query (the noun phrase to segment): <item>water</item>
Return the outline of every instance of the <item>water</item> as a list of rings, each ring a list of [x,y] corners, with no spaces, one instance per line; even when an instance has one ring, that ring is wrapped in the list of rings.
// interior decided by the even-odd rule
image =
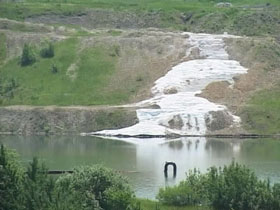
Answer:
[[[186,50],[186,59],[192,57],[192,60],[183,62],[175,66],[164,76],[156,81],[154,86],[151,90],[153,94],[152,98],[133,105],[131,106],[148,107],[155,104],[160,109],[142,108],[137,110],[137,116],[140,122],[130,127],[114,130],[106,130],[90,133],[93,135],[102,135],[109,136],[126,135],[131,136],[144,134],[147,135],[168,135],[172,134],[189,135],[204,135],[207,131],[206,120],[212,119],[211,111],[224,111],[227,116],[231,116],[231,121],[233,126],[238,126],[240,119],[229,112],[225,106],[213,103],[203,98],[196,96],[210,83],[216,81],[228,81],[233,84],[233,76],[246,73],[248,71],[236,61],[230,60],[225,48],[224,38],[238,38],[230,35],[221,35],[199,34],[188,33],[189,36],[186,40],[192,47]],[[193,56],[195,51],[197,52],[195,57]],[[134,139],[136,144],[138,140]],[[133,139],[128,140],[133,142]]]
[[[218,139],[192,138],[183,138],[172,141],[160,140],[162,141],[151,141],[150,143],[134,144],[119,141],[96,138],[97,137],[30,137],[0,136],[0,142],[5,144],[9,147],[15,149],[20,155],[23,164],[27,164],[31,161],[33,156],[37,156],[48,165],[50,169],[69,170],[76,166],[84,165],[101,164],[119,171],[130,178],[129,180],[138,197],[149,198],[154,199],[160,187],[169,186],[174,185],[185,178],[185,172],[196,167],[204,173],[209,166],[222,166],[230,163],[233,159],[240,163],[245,164],[256,172],[259,177],[263,179],[270,178],[272,182],[280,182],[280,140],[261,139],[249,140],[227,139],[226,140]],[[164,177],[163,169],[166,161],[172,161],[176,163],[178,167],[177,177],[174,180],[171,175],[167,180]]]

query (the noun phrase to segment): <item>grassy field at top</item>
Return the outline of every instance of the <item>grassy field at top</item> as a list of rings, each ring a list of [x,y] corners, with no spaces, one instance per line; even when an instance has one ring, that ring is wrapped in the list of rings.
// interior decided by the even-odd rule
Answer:
[[[230,0],[226,1],[220,0],[166,0],[140,0],[142,1],[136,0],[81,0],[83,1],[77,0],[38,0],[40,1],[34,0],[28,0],[24,2],[33,3],[40,3],[38,2],[47,3],[54,3],[71,4],[75,4],[82,5],[80,4],[90,5],[93,7],[105,8],[132,9],[145,9],[143,10],[152,9],[160,9],[168,11],[179,10],[183,11],[186,9],[192,8],[211,7],[215,4],[219,2],[230,2],[236,6],[253,5],[259,5],[269,3],[276,5],[280,5],[279,0],[270,0],[266,1],[262,0]]]
[[[27,18],[50,14],[55,14],[69,16],[81,16],[91,9],[99,9],[110,10],[112,14],[119,12],[139,14],[146,16],[157,14],[160,18],[160,22],[156,25],[162,28],[166,28],[197,32],[221,33],[225,31],[232,33],[246,35],[264,35],[271,34],[278,35],[280,31],[279,21],[280,15],[279,11],[280,1],[276,0],[229,0],[233,5],[233,7],[227,8],[217,8],[216,4],[221,1],[217,0],[213,1],[207,0],[121,0],[86,0],[82,1],[74,0],[25,0],[24,2],[14,3],[0,3],[0,17],[18,20],[23,20]]]

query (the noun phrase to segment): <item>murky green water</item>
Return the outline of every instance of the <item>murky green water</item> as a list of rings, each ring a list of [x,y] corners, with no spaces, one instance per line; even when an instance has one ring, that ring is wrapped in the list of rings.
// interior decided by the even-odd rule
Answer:
[[[230,163],[233,159],[240,163],[245,164],[255,171],[258,176],[263,179],[269,178],[273,182],[280,182],[280,140],[259,139],[251,140],[214,139],[184,138],[176,141],[163,143],[146,142],[137,145],[119,141],[102,139],[94,137],[30,137],[0,136],[0,142],[5,144],[9,147],[17,150],[24,164],[26,164],[35,156],[46,162],[50,169],[65,169],[70,170],[75,166],[101,163],[107,166],[121,171],[126,176],[128,176],[130,181],[136,192],[136,195],[140,197],[154,198],[160,187],[177,183],[185,177],[185,172],[194,168],[198,168],[202,171],[206,171],[207,168],[214,165],[219,166]],[[177,164],[178,170],[176,179],[171,178],[165,179],[163,172],[165,161],[172,161]]]

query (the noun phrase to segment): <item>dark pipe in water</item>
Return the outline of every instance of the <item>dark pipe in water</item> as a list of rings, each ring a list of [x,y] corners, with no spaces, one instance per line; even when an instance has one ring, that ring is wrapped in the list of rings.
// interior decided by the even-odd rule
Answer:
[[[72,173],[75,171],[71,171],[67,170],[69,171],[57,170],[51,170],[46,172],[48,173],[46,174],[52,174],[50,175],[59,174]]]
[[[175,163],[173,162],[166,162],[164,168],[164,173],[165,177],[168,177],[168,167],[169,165],[173,166],[173,177],[176,177],[177,171],[177,167]]]
[[[50,170],[45,173],[52,175],[61,174],[69,173],[71,174],[75,172],[72,170]],[[134,171],[118,171],[116,172],[123,173],[138,173],[140,172]]]

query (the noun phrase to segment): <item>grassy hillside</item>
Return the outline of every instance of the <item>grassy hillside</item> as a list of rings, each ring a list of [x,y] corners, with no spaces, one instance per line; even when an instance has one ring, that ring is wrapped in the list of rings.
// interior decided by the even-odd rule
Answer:
[[[2,65],[0,69],[0,106],[15,105],[110,105],[122,104],[140,100],[147,96],[154,81],[170,69],[172,64],[179,61],[186,49],[182,44],[185,39],[180,33],[174,33],[174,37],[170,40],[170,34],[159,32],[142,32],[114,30],[100,30],[90,31],[57,26],[50,28],[34,24],[21,27],[19,22],[10,22],[4,21],[10,29],[0,33],[0,42],[2,39],[0,58]],[[26,66],[21,66],[22,50],[25,43],[30,46],[31,52],[35,57],[35,62]],[[42,58],[41,53],[42,49],[46,49],[49,43],[53,43],[54,49],[54,56],[49,58]],[[17,28],[31,29],[35,28],[35,31],[21,31]]]
[[[279,133],[280,127],[279,120],[280,122],[280,86],[279,86],[272,90],[264,90],[257,93],[249,100],[247,106],[243,110],[242,115],[245,126],[245,128],[252,132],[256,133],[265,134],[275,134]]]
[[[110,15],[115,16],[116,23],[115,27],[136,27],[133,25],[123,25],[118,22],[134,14],[143,22],[143,27],[157,27],[175,29],[198,32],[212,32],[220,33],[226,31],[237,34],[251,35],[258,35],[273,34],[277,36],[280,31],[280,25],[278,21],[280,17],[279,10],[280,2],[277,0],[232,0],[226,1],[232,3],[234,7],[226,8],[217,8],[216,3],[222,1],[198,0],[144,0],[140,1],[134,0],[85,0],[81,1],[75,0],[26,0],[22,3],[0,3],[0,17],[19,20],[31,18],[35,19],[43,15],[61,15],[71,17],[75,16],[79,18],[86,16],[92,11],[99,9],[103,11],[109,11]],[[102,25],[102,18],[106,19],[106,14],[104,17],[100,11],[93,17],[100,18],[101,23],[98,27],[106,27],[106,24]],[[91,27],[97,27],[88,23],[84,26]],[[56,22],[63,24],[64,20]]]
[[[264,38],[265,37],[259,38],[250,38],[239,40],[232,40],[228,43],[230,54],[244,66],[250,69],[248,73],[235,81],[236,91],[226,95],[228,101],[234,101],[235,106],[239,106],[237,113],[241,116],[243,125],[250,133],[271,134],[279,133],[280,127],[279,121],[280,119],[279,111],[280,105],[280,77],[279,79],[280,64],[279,60],[280,54],[280,44],[279,39],[274,39],[270,37]],[[238,97],[236,96],[236,92],[238,92]]]
[[[103,87],[108,83],[110,76],[115,71],[116,56],[111,55],[112,50],[109,46],[102,47],[102,45],[92,47],[84,50],[78,54],[79,39],[75,38],[71,38],[55,44],[55,56],[52,58],[43,58],[39,56],[39,48],[33,47],[34,52],[37,56],[34,64],[22,67],[19,63],[20,58],[14,58],[1,68],[0,73],[1,75],[0,84],[2,95],[0,103],[3,105],[22,104],[43,105],[48,105],[52,104],[61,105],[86,104],[88,105],[95,104],[118,104],[123,100],[127,100],[127,95],[113,91],[106,92]],[[53,66],[57,67],[57,72],[52,71]]]

